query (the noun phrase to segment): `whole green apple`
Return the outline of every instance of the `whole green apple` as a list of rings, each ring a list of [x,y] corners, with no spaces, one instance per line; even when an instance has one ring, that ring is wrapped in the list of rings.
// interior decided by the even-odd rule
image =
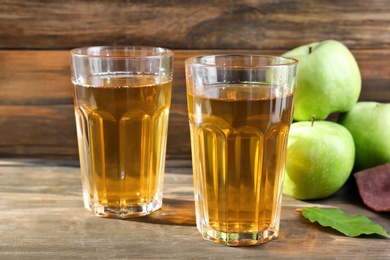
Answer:
[[[299,62],[297,86],[296,90],[294,110],[294,120],[299,121],[310,121],[314,114],[318,120],[323,120],[327,118],[329,114],[336,112],[347,112],[357,102],[361,91],[361,77],[358,65],[353,55],[347,47],[340,42],[333,40],[328,40],[321,42],[317,42],[302,46],[296,48],[283,54],[283,56],[297,59]]]
[[[289,136],[283,190],[284,194],[300,200],[319,199],[331,196],[336,192],[344,185],[351,173],[354,165],[355,152],[354,141],[349,131],[344,127],[334,122],[326,121],[304,121],[291,124]]]
[[[356,149],[355,168],[357,170],[362,170],[390,162],[390,103],[385,104],[376,102],[357,102],[350,111],[340,116],[339,123],[346,127],[352,135],[354,140]]]

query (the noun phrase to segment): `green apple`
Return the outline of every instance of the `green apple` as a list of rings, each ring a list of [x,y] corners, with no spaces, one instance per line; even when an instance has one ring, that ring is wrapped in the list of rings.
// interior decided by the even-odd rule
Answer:
[[[355,143],[356,149],[355,170],[362,170],[383,164],[390,163],[390,103],[385,104],[376,102],[359,102],[348,112],[340,116],[339,123],[346,127],[351,133]]]
[[[295,100],[294,111],[294,120],[299,121],[310,121],[312,116],[315,115],[317,120],[323,120],[327,118],[329,114],[337,112],[347,112],[358,100],[361,90],[361,77],[358,65],[353,55],[347,47],[340,42],[333,40],[325,40],[327,41],[317,42],[302,46],[296,48],[283,54],[283,56],[297,59],[299,62],[298,77]]]
[[[292,123],[289,135],[283,190],[284,194],[300,200],[319,199],[329,197],[339,190],[346,182],[352,171],[354,163],[355,153],[354,141],[349,131],[341,125],[334,122],[326,121],[304,121]]]

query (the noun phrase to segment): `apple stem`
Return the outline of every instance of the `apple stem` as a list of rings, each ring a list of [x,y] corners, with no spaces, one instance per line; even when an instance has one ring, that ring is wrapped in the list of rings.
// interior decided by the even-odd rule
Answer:
[[[315,119],[316,116],[314,115],[312,115],[311,122],[311,127],[313,127]]]
[[[309,53],[310,55],[312,51],[312,47],[310,45],[309,49]]]

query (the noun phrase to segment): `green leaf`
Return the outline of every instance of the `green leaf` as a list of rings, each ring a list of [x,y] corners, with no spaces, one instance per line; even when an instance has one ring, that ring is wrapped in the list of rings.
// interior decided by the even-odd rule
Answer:
[[[386,231],[383,227],[379,225],[374,223],[366,217],[360,214],[354,216],[350,216],[346,214],[342,211],[338,209],[324,209],[317,207],[309,207],[302,210],[304,217],[308,219],[312,222],[317,222],[321,225],[325,227],[331,227],[336,230],[350,237],[355,237],[364,234],[370,235],[371,234],[378,234],[388,238],[390,238]]]

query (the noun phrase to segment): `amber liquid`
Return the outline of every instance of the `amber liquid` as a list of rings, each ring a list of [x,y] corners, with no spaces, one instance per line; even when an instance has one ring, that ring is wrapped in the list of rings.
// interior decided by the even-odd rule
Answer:
[[[209,87],[204,93],[188,94],[188,103],[191,135],[196,208],[197,212],[197,224],[198,228],[205,238],[232,245],[257,244],[276,237],[278,232],[282,181],[285,162],[287,140],[289,129],[292,119],[293,95],[285,88],[243,84],[241,85],[225,85]]]
[[[171,81],[161,82],[155,76],[141,75],[122,75],[101,75],[85,79],[82,85],[75,85],[75,110],[84,196],[84,205],[96,214],[103,216],[125,218],[140,215],[145,215],[161,207],[163,174],[164,170],[168,119],[171,95]]]

